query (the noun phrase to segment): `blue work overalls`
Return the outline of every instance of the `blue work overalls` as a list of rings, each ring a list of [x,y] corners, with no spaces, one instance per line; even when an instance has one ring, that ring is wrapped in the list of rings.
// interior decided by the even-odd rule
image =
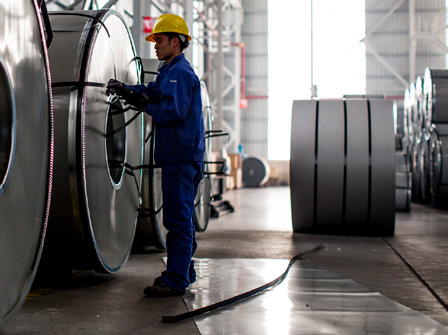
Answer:
[[[146,87],[142,85],[125,85],[126,88],[134,92],[145,92],[150,98],[151,102],[146,108],[146,113],[152,117],[155,124],[155,163],[162,168],[163,216],[163,223],[168,232],[166,239],[168,261],[166,270],[162,274],[162,279],[172,288],[182,292],[196,279],[193,263],[191,259],[196,249],[194,218],[194,201],[198,186],[202,176],[205,145],[205,134],[202,113],[202,104],[199,79],[183,54],[176,57],[168,64],[161,68],[155,82],[149,83]]]

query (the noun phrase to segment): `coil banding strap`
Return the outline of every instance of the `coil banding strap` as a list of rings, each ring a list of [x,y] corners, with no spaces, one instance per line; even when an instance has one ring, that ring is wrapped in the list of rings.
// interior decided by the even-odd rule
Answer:
[[[324,247],[321,243],[320,245],[297,255],[291,259],[289,264],[283,274],[274,280],[259,287],[246,292],[236,296],[230,298],[205,307],[194,310],[186,313],[180,314],[173,316],[162,316],[162,322],[167,323],[174,323],[211,312],[220,308],[230,305],[248,298],[261,293],[270,288],[281,283],[286,277],[290,269],[295,262],[302,259],[306,255],[316,252],[324,248]]]

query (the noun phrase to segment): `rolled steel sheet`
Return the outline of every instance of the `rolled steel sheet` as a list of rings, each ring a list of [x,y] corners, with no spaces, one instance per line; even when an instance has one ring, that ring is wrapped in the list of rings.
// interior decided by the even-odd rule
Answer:
[[[408,90],[405,90],[403,106],[404,108],[404,116],[405,114],[404,123],[404,129],[405,137],[410,146],[414,141],[414,130],[412,117],[412,113],[410,89],[406,89]]]
[[[344,154],[345,138],[344,103],[342,100],[336,101],[320,101],[318,107],[319,117],[317,121],[318,132],[317,147],[317,163],[318,167],[317,171],[316,206],[316,226],[318,230],[321,226],[326,229],[339,225],[342,220],[343,210],[344,174]]]
[[[419,133],[425,126],[425,119],[424,114],[426,109],[424,105],[426,100],[424,96],[424,85],[422,76],[417,76],[415,84],[415,94],[413,104],[412,104],[415,109],[416,116],[414,119],[414,123],[415,133]]]
[[[209,221],[211,213],[211,183],[210,176],[204,176],[201,181],[198,187],[198,191],[195,200],[195,213],[194,217],[195,221],[195,230],[199,232],[204,232],[207,228]]]
[[[425,126],[428,130],[433,123],[441,123],[448,122],[448,69],[434,69],[426,68],[424,76],[424,93],[426,102],[425,103]]]
[[[312,231],[314,227],[315,215],[315,193],[316,154],[315,143],[317,134],[316,121],[318,114],[317,106],[318,100],[306,100],[302,101],[294,101],[292,109],[291,131],[290,164],[290,182],[291,204],[293,232],[305,232]]]
[[[123,163],[135,166],[142,164],[143,131],[142,114],[120,131],[113,133],[139,112],[132,111],[124,112],[125,106],[122,100],[113,100],[105,94],[105,86],[110,78],[132,84],[139,83],[139,68],[135,60],[136,55],[131,35],[121,15],[115,11],[69,11],[53,12],[50,16],[54,37],[49,56],[52,75],[55,112],[55,192],[58,196],[52,205],[48,233],[49,244],[43,252],[48,262],[56,261],[59,267],[75,269],[94,269],[101,272],[116,272],[124,265],[130,252],[135,230],[139,201],[140,173],[126,173]]]
[[[369,185],[369,129],[367,100],[347,100],[346,105],[346,185],[345,224],[353,227],[361,222],[367,222]]]
[[[405,119],[405,110],[403,106],[403,104],[394,103],[393,107],[394,123],[394,133],[401,136],[406,142],[406,133],[405,128],[406,124]]]
[[[421,125],[421,120],[422,118],[420,113],[418,96],[417,95],[417,90],[418,90],[415,83],[411,83],[410,85],[409,92],[409,104],[410,118],[412,129],[413,127],[412,131],[414,135],[418,134],[421,130],[422,126]]]
[[[265,159],[261,157],[257,157],[253,156],[254,157],[248,157],[243,160],[242,167],[242,175],[243,185],[247,187],[257,187],[262,186],[266,183],[269,178],[270,172],[270,168],[268,163]]]
[[[151,246],[161,249],[166,249],[166,236],[168,231],[163,227],[163,204],[162,181],[162,172],[161,168],[153,168],[142,170],[142,190],[141,194],[142,200],[142,205],[140,206],[134,243],[134,247],[136,250]],[[152,118],[146,117],[146,140],[144,151],[144,163],[148,165],[154,165],[154,144],[155,146]]]
[[[430,184],[430,134],[428,130],[424,129],[422,131],[422,136],[419,148],[418,154],[420,173],[420,195],[422,202],[428,203],[431,199]]]
[[[163,225],[163,198],[161,183],[162,185],[162,173],[161,168],[142,169],[142,187],[141,196],[142,200],[139,212],[134,242],[133,244],[134,250],[140,250],[146,247],[153,246],[162,250],[166,248],[166,237],[167,231]],[[154,157],[155,140],[154,135],[154,125],[151,117],[147,116],[145,119],[145,129],[144,164],[150,166],[155,164]],[[161,62],[156,59],[143,59],[142,61],[145,74],[145,82],[155,81]]]
[[[369,224],[373,230],[386,235],[393,235],[395,222],[395,155],[392,112],[392,101],[388,100],[371,100],[369,104],[371,136],[370,140],[371,150],[371,188],[370,192],[371,200],[370,217]]]
[[[199,232],[204,232],[207,228],[211,213],[211,180],[212,176],[207,174],[212,171],[210,164],[204,163],[204,176],[199,185],[195,201],[195,229]],[[213,161],[212,154],[212,137],[210,137],[212,129],[212,120],[211,105],[206,83],[202,81],[201,82],[202,111],[206,138],[206,150],[204,156],[205,162]]]
[[[0,2],[0,191],[0,327],[19,310],[31,287],[40,261],[46,230],[50,204],[53,172],[53,117],[49,67],[44,33],[37,1],[5,0]]]
[[[420,164],[421,162],[419,158],[420,157],[419,152],[421,150],[422,134],[423,133],[419,133],[415,138],[415,142],[413,144],[410,148],[410,152],[409,153],[411,157],[410,158],[412,162],[411,166],[412,176],[412,199],[415,201],[421,201],[421,172],[422,170]]]
[[[408,161],[405,153],[401,152],[395,152],[396,160],[396,170],[395,172],[396,176],[395,203],[395,207],[396,211],[409,211],[411,208],[411,189],[412,177],[408,165]]]
[[[448,160],[448,125],[433,125],[430,134],[430,176],[429,180],[430,184],[430,191],[435,205],[446,206],[448,199],[448,170],[446,167],[446,163]]]
[[[382,235],[393,235],[395,222],[395,161],[392,102],[384,100],[329,100],[325,101],[308,100],[304,101],[294,101],[292,115],[290,175],[293,232]]]

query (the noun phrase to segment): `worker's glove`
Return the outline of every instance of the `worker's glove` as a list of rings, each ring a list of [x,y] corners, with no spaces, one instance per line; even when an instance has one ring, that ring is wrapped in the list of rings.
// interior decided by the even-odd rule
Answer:
[[[131,105],[136,107],[138,109],[146,109],[147,105],[151,102],[150,99],[148,95],[142,92],[137,92],[139,93],[132,93],[125,98],[127,102]]]
[[[121,96],[126,95],[131,93],[130,91],[125,88],[123,83],[114,79],[110,79],[107,85],[107,88],[106,93],[109,94],[116,94]]]

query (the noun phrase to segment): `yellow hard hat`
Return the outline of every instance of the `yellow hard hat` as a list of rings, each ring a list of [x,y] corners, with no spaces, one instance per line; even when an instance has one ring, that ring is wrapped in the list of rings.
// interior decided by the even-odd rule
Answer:
[[[170,14],[161,14],[156,20],[153,29],[152,33],[146,37],[146,41],[155,42],[154,35],[158,33],[165,33],[169,32],[182,34],[187,36],[189,41],[192,39],[189,33],[189,29],[184,19],[178,15]]]

